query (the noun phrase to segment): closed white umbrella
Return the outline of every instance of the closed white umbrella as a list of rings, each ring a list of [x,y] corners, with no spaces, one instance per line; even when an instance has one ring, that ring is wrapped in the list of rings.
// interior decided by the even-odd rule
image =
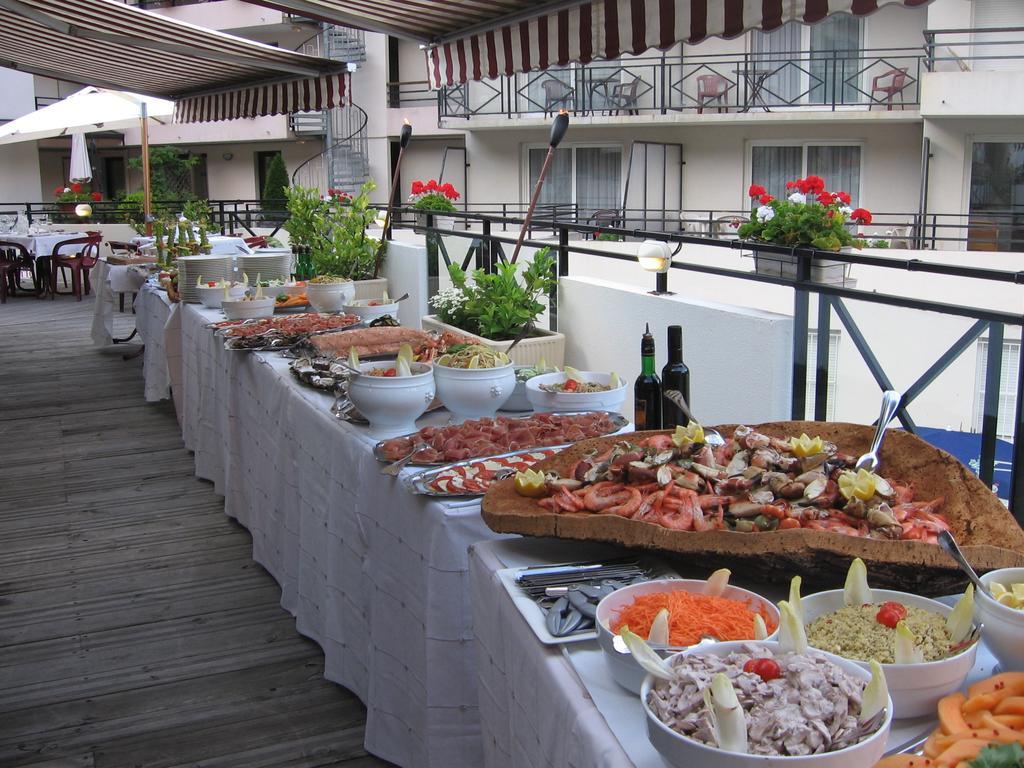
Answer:
[[[85,133],[73,133],[72,140],[69,179],[73,181],[89,181],[92,177],[92,171],[85,137]]]

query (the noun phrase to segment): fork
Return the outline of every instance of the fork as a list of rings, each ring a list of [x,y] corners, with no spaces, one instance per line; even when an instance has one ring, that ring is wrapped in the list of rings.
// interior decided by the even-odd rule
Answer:
[[[388,465],[381,470],[381,473],[390,476],[398,476],[404,467],[411,461],[418,451],[430,447],[427,443],[421,441],[414,444],[408,455]]]

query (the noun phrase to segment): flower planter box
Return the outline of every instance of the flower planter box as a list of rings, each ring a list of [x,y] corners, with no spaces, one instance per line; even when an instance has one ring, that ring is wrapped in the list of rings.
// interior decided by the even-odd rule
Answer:
[[[359,280],[355,281],[355,290],[354,299],[358,300],[371,299],[380,299],[387,288],[387,278],[377,278],[375,279]]]
[[[433,226],[437,229],[451,230],[455,228],[456,218],[438,213],[433,215]],[[420,227],[427,227],[427,213],[417,213],[416,218],[416,224]]]
[[[755,270],[757,274],[788,279],[797,279],[799,258],[789,254],[784,254],[761,252],[755,249],[753,255],[755,262]],[[848,283],[848,271],[849,263],[825,259],[819,259],[812,265],[811,280],[816,282],[842,285]]]
[[[547,364],[560,367],[564,366],[565,335],[557,332],[539,329],[537,336],[524,339],[513,349],[510,355],[514,365],[536,365],[542,357]],[[498,341],[480,337],[440,321],[436,315],[429,315],[422,318],[422,326],[423,330],[448,331],[477,339],[482,343],[498,351],[505,351],[511,346],[512,341]]]

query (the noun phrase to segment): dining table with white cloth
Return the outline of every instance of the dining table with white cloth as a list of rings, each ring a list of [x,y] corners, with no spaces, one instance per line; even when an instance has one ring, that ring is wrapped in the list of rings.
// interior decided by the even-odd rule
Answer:
[[[52,255],[53,249],[62,241],[87,237],[87,232],[59,232],[47,231],[38,233],[19,234],[9,233],[0,234],[0,240],[16,243],[25,246],[31,255],[37,258]],[[73,253],[81,250],[81,244],[62,247],[60,253]]]
[[[455,501],[412,495],[399,480],[382,474],[366,429],[340,421],[329,412],[333,397],[298,384],[288,369],[290,360],[277,353],[228,351],[207,324],[224,319],[221,311],[192,304],[180,304],[183,392],[179,409],[185,445],[195,453],[196,475],[212,481],[225,500],[225,511],[253,534],[253,558],[275,577],[282,590],[281,605],[295,616],[298,631],[318,642],[325,654],[325,676],[354,692],[366,705],[365,747],[370,752],[402,766],[479,766],[482,761],[468,567],[468,547],[478,541],[499,538],[482,522],[478,499]]]
[[[182,354],[179,304],[170,300],[166,291],[150,280],[141,286],[134,303],[136,326],[140,341],[144,345],[143,358],[143,367],[146,401],[153,402],[169,399],[173,395],[179,422],[181,422]]]
[[[95,346],[107,346],[113,343],[114,300],[116,295],[130,293],[136,295],[148,278],[148,270],[135,266],[119,264],[111,264],[102,255],[90,271],[90,288],[95,297],[91,330],[91,338]]]

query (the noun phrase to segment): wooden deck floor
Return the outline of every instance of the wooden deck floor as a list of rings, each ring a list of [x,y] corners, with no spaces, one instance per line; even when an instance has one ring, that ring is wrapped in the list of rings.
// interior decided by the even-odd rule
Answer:
[[[341,765],[350,768],[388,765],[363,751],[364,708],[354,695],[322,679],[323,656],[316,644],[297,635],[292,618],[280,607],[277,583],[252,560],[249,533],[223,515],[223,503],[210,484],[196,479],[170,405],[144,403],[140,359],[124,363],[118,354],[101,354],[89,342],[92,301],[54,300],[12,299],[0,311],[0,766],[105,767],[237,766],[243,768]],[[130,330],[134,321],[130,314],[117,316],[118,330]]]

